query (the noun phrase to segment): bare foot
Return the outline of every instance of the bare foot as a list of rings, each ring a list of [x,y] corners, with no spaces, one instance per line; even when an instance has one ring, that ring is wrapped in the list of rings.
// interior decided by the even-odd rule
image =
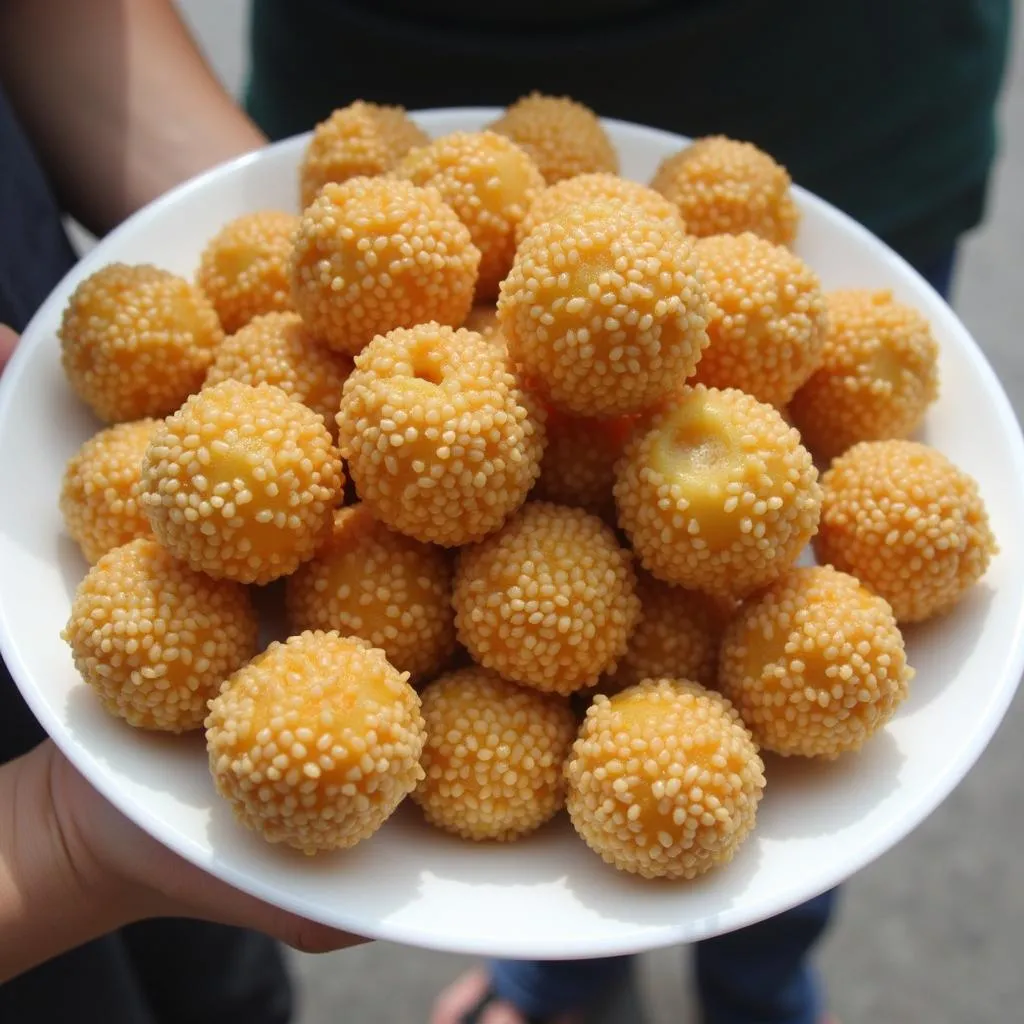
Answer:
[[[430,1024],[462,1024],[462,1019],[482,998],[490,983],[489,976],[484,968],[477,968],[463,975],[442,992],[436,1001],[430,1019]],[[505,1001],[495,1001],[486,1008],[479,1019],[479,1024],[525,1024],[526,1018],[516,1007]],[[549,1024],[581,1024],[581,1018],[575,1014],[566,1014],[553,1019]]]

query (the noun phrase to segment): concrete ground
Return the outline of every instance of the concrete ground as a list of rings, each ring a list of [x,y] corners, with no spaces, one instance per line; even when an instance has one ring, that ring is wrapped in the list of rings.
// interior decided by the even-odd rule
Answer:
[[[1024,1019],[1024,973],[1020,951],[1024,944],[1024,875],[1020,853],[1024,842],[1024,764],[1016,733],[1024,728],[1024,700],[1018,699],[976,769],[939,810],[909,838],[847,885],[842,916],[821,953],[834,1011],[848,1024],[1001,1024]],[[966,246],[954,303],[1000,375],[1019,413],[1024,405],[1024,355],[1021,351],[1024,301],[1024,21],[1017,26],[1014,68],[1003,105],[1004,144],[989,221]],[[467,964],[466,960],[381,943],[350,952],[318,958],[296,956],[295,966],[302,983],[303,1005],[299,1024],[415,1024],[426,1021],[433,996]],[[236,91],[244,73],[245,0],[182,0],[181,5],[219,74]],[[680,1024],[694,1019],[681,967],[683,952],[671,949],[641,958],[641,989],[652,1024]]]

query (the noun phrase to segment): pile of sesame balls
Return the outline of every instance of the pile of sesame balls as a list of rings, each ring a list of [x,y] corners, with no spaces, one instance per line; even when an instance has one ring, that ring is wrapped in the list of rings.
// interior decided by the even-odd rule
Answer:
[[[577,834],[611,866],[646,877],[693,878],[728,862],[752,831],[766,783],[764,752],[813,761],[856,751],[893,717],[912,681],[901,628],[949,611],[985,572],[996,546],[976,483],[939,452],[912,439],[938,394],[938,350],[926,318],[881,290],[824,291],[814,270],[791,250],[800,222],[787,170],[751,143],[705,137],[662,162],[649,186],[619,177],[617,153],[596,114],[570,99],[532,94],[512,105],[489,129],[429,139],[402,109],[357,102],[318,124],[296,175],[301,214],[266,209],[214,226],[192,281],[150,265],[109,264],[81,282],[67,305],[59,336],[71,388],[104,425],[67,464],[59,500],[66,528],[89,563],[63,634],[80,673],[108,710],[135,728],[176,733],[204,730],[215,787],[247,828],[309,854],[347,848],[372,835],[408,796],[430,824],[473,841],[520,840],[566,809]],[[260,609],[283,633],[264,644]],[[810,544],[819,564],[796,566]]]

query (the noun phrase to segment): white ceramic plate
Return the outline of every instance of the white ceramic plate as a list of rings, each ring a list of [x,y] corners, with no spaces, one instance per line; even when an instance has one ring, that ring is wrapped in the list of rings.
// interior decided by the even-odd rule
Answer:
[[[268,845],[237,824],[212,787],[201,738],[172,739],[135,732],[108,715],[77,677],[67,646],[58,639],[85,564],[62,528],[57,499],[64,462],[98,426],[74,398],[62,375],[56,331],[67,298],[78,280],[112,260],[152,262],[182,274],[193,273],[201,247],[225,220],[262,207],[296,207],[296,169],[306,139],[296,138],[234,162],[183,186],[135,216],[90,253],[56,290],[30,325],[0,387],[0,639],[5,659],[35,714],[78,769],[125,814],[178,853],[237,887],[310,918],[373,937],[452,951],[527,958],[576,958],[630,952],[711,936],[763,919],[837,884],[894,845],[942,802],[978,758],[1009,705],[1024,664],[1024,553],[1018,521],[1024,502],[1024,447],[1012,407],[978,348],[951,310],[908,266],[850,220],[810,195],[797,192],[803,218],[797,250],[819,273],[825,287],[887,287],[928,316],[941,345],[942,395],[922,436],[978,478],[1002,549],[985,578],[954,614],[908,635],[910,659],[919,671],[909,699],[890,726],[861,753],[827,765],[768,762],[769,783],[755,833],[730,866],[692,884],[646,883],[611,870],[577,838],[564,815],[533,837],[513,845],[471,845],[427,828],[409,803],[372,839],[349,852],[310,859]],[[609,121],[626,176],[647,182],[660,159],[685,144],[678,136]],[[480,109],[427,112],[417,118],[431,134],[481,127],[498,113]]]

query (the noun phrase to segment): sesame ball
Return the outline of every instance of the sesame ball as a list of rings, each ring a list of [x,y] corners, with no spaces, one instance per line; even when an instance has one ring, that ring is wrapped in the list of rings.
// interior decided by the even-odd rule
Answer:
[[[360,639],[342,637],[336,632],[310,631],[270,645],[264,653],[232,676],[212,702],[205,725],[210,768],[218,791],[229,802],[240,821],[272,843],[284,843],[307,854],[350,848],[375,833],[424,776],[419,763],[425,737],[418,694],[380,651]]]
[[[422,541],[452,547],[480,539],[499,528],[523,501],[536,479],[544,444],[543,418],[533,414],[499,350],[477,333],[430,323],[377,336],[355,360],[356,368],[346,383],[338,416],[339,442],[360,496],[374,515],[391,528]]]
[[[258,618],[246,588],[229,581],[216,581],[183,565],[153,539],[138,538],[105,553],[79,584],[62,638],[69,644],[78,673],[95,690],[107,711],[137,728],[178,733],[201,728],[209,700],[215,696],[223,680],[251,658],[257,651]]]
[[[295,634],[307,629],[336,630],[341,634],[359,636],[383,651],[391,664],[415,678],[437,673],[448,661],[455,647],[454,614],[451,604],[453,564],[445,551],[394,532],[374,518],[366,506],[358,505],[335,511],[332,536],[311,561],[305,563],[286,580],[286,604],[290,629]]]
[[[907,663],[903,640],[888,602],[867,590],[853,577],[827,566],[794,568],[745,605],[725,630],[720,653],[719,689],[731,699],[760,746],[783,756],[796,755],[833,759],[844,752],[859,750],[868,738],[887,723],[906,696],[913,671]]]
[[[214,577],[262,584],[290,573],[313,554],[330,527],[332,511],[341,494],[344,481],[340,459],[321,417],[270,384],[249,385],[229,380],[202,390],[156,428],[142,466],[142,500],[156,536],[177,557]]]
[[[822,479],[824,495],[820,528],[814,546],[819,559],[857,577],[865,586],[889,601],[899,623],[919,622],[950,609],[974,583],[984,575],[997,546],[976,481],[934,448],[903,440],[858,443],[835,460]]]
[[[827,293],[828,328],[818,369],[793,397],[789,410],[808,447],[823,461],[828,461],[859,441],[907,438],[922,422],[928,407],[938,398],[938,347],[927,320],[916,310],[895,301],[888,290],[850,290]]]
[[[288,263],[298,219],[295,215],[277,210],[265,210],[236,217],[223,227],[207,244],[200,257],[197,283],[212,303],[225,333],[232,334],[258,315],[291,310],[292,302]]]
[[[699,236],[751,232],[773,243],[787,245],[795,239],[799,215],[790,191],[791,179],[786,169],[753,144],[710,135],[697,141],[661,162],[650,186],[677,205],[690,233]]]
[[[639,613],[630,554],[619,545],[613,532],[600,519],[585,512],[544,502],[529,502],[497,534],[461,551],[456,570],[453,600],[458,637],[478,664],[496,671],[506,678],[542,690],[566,695],[596,683],[601,674],[612,669],[623,654]]]
[[[396,167],[395,174],[418,185],[434,187],[469,230],[472,241],[481,254],[476,290],[477,299],[493,299],[497,294],[498,286],[511,267],[516,245],[516,229],[535,199],[545,186],[544,178],[526,152],[503,135],[485,131],[476,133],[458,132],[444,136],[425,146],[412,150]]]
[[[386,173],[413,147],[427,144],[430,137],[409,118],[404,108],[357,101],[334,111],[328,118],[316,125],[300,166],[300,194],[303,207],[310,205],[322,187],[329,182],[341,183],[355,177],[370,177]]]
[[[770,582],[795,561],[816,530],[822,493],[811,456],[775,409],[735,389],[717,390],[700,385],[684,388],[678,400],[635,434],[618,465],[615,492],[620,524],[644,567],[661,580],[716,595],[740,597]]]
[[[578,415],[613,416],[643,411],[675,391],[694,370],[706,344],[707,302],[695,255],[682,231],[633,207],[599,202],[570,208],[560,217],[539,225],[519,247],[512,270],[502,285],[498,305],[499,321],[513,359],[530,379],[532,384],[551,404]]]
[[[567,806],[574,827],[589,847],[615,868],[649,878],[692,879],[729,862],[753,828],[765,784],[763,764],[750,734],[728,701],[692,681],[664,678],[645,681],[611,698],[600,694],[589,708],[567,767],[568,791]]]
[[[694,381],[718,388],[734,387],[776,407],[784,407],[819,364],[827,328],[826,305],[817,276],[806,263],[786,249],[748,232],[740,235],[718,235],[698,240],[695,246],[709,300],[708,345],[697,368]]]
[[[564,697],[544,694],[505,680],[492,672],[473,666],[444,675],[427,686],[422,696],[427,738],[421,762],[426,778],[411,795],[431,824],[471,840],[514,840],[539,828],[565,806],[564,765],[576,735],[576,719]]]
[[[566,97],[552,97],[533,92],[508,107],[501,118],[489,127],[492,131],[509,137],[528,153],[549,185],[577,175],[601,171],[614,173],[618,172],[618,156],[610,139],[596,114],[585,106]]]
[[[157,420],[147,419],[108,427],[86,441],[68,462],[63,476],[59,505],[67,532],[78,545],[88,562],[92,564],[108,551],[133,539],[152,535],[149,521],[139,501],[142,461]]]
[[[176,410],[188,396],[199,389],[223,334],[216,314],[205,295],[186,280],[154,266],[113,263],[92,274],[77,286],[64,312],[59,332],[63,368],[74,391],[102,421],[112,423],[164,416]]]

